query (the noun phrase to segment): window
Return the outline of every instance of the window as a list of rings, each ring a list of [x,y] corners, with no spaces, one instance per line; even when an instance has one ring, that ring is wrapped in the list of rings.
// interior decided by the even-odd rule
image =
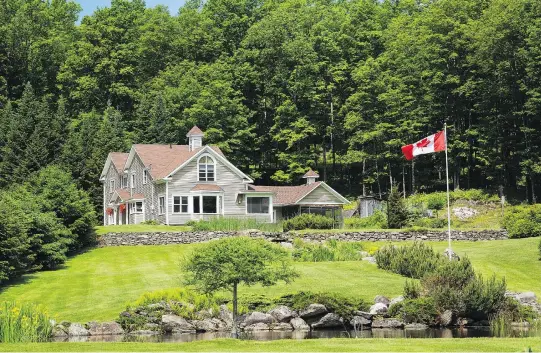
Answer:
[[[188,196],[174,196],[173,199],[173,213],[188,213]]]
[[[135,173],[131,174],[131,187],[132,189],[135,188]]]
[[[148,171],[146,170],[144,170],[143,175],[143,184],[147,184],[149,175],[148,176]]]
[[[217,197],[215,196],[202,196],[203,200],[202,204],[203,208],[203,213],[208,214],[216,214],[217,212]]]
[[[143,213],[143,202],[139,201],[134,203],[131,207],[131,213]]]
[[[248,213],[269,213],[269,209],[270,199],[269,197],[248,197],[247,200],[247,209]]]
[[[193,199],[193,213],[197,213],[197,214],[201,213],[200,204],[200,196],[194,196]]]
[[[109,192],[112,193],[114,192],[115,186],[115,180],[113,179],[111,179],[110,182]]]
[[[127,188],[128,186],[128,178],[127,176],[123,176],[122,179],[122,188]]]
[[[164,196],[160,196],[159,199],[159,214],[164,214],[165,212],[165,198]]]
[[[214,160],[209,156],[202,156],[198,161],[199,181],[214,181],[215,179],[215,169]]]

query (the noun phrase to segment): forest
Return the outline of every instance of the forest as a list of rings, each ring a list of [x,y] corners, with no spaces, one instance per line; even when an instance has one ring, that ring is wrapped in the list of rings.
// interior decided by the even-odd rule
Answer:
[[[443,152],[406,161],[399,148],[448,127],[450,178],[454,189],[478,188],[505,193],[508,197],[535,203],[541,188],[541,1],[533,0],[188,0],[175,15],[163,6],[148,8],[142,0],[112,0],[111,6],[96,10],[92,15],[79,18],[81,7],[72,0],[3,0],[0,5],[0,187],[10,189],[48,165],[58,165],[70,172],[77,186],[87,191],[98,208],[102,197],[99,175],[109,151],[127,151],[132,143],[186,143],[186,133],[195,123],[206,132],[206,143],[218,145],[233,163],[260,183],[299,185],[302,174],[310,167],[316,169],[324,180],[350,198],[363,194],[385,195],[393,188],[410,193],[445,189],[445,161]]]

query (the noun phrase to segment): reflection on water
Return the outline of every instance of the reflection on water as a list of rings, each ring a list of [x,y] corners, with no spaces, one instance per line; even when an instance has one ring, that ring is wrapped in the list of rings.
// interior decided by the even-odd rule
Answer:
[[[294,331],[290,332],[268,331],[263,331],[246,333],[242,333],[241,339],[266,341],[270,340],[287,339],[308,339],[331,338],[434,338],[456,338],[479,337],[493,337],[495,336],[488,327],[471,327],[469,328],[432,328],[424,330],[380,329],[365,330],[361,331],[329,330],[322,330],[307,332]],[[83,342],[169,342],[173,343],[182,342],[188,342],[200,340],[207,340],[230,337],[229,332],[217,332],[213,333],[181,334],[159,335],[137,335],[90,336],[82,337],[58,338],[52,339],[56,341]],[[511,332],[510,337],[541,337],[541,330],[522,330],[518,329]]]

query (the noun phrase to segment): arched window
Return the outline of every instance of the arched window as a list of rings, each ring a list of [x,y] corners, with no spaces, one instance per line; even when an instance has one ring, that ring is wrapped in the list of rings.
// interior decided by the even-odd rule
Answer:
[[[206,156],[206,155],[199,158],[198,163],[199,181],[215,181],[215,163],[213,159],[209,156]]]

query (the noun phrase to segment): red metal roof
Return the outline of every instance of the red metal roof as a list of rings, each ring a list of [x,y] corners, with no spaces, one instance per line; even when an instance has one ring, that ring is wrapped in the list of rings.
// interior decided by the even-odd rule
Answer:
[[[223,191],[223,189],[217,185],[213,184],[197,184],[190,190],[193,191],[219,191],[217,192]]]
[[[315,182],[309,185],[289,186],[267,186],[249,185],[249,188],[254,191],[265,192],[271,192],[275,194],[275,197],[273,201],[274,205],[290,205],[294,204],[305,196],[320,185],[322,182]]]

